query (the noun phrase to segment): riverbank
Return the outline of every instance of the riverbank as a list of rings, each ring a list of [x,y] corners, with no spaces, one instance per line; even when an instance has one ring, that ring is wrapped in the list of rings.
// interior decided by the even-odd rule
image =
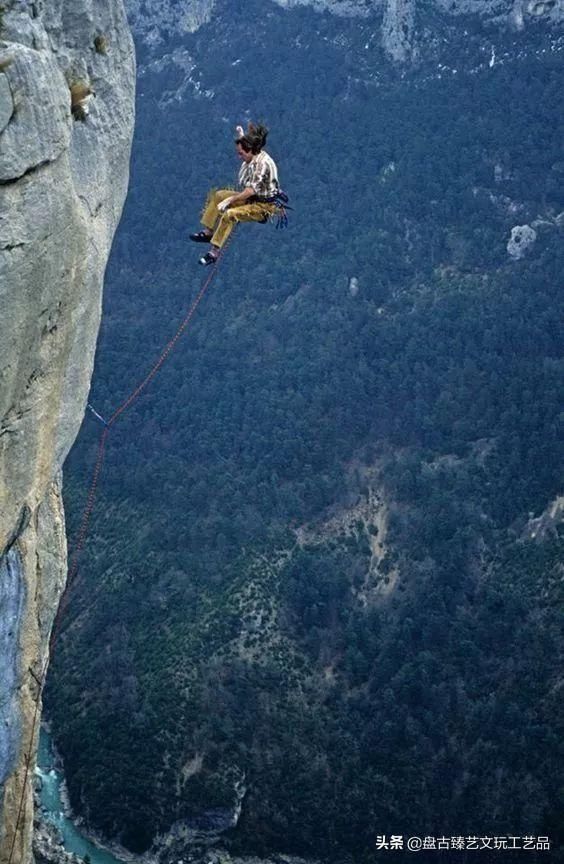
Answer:
[[[92,864],[320,864],[281,854],[264,859],[253,857],[233,857],[221,847],[209,848],[205,844],[191,845],[174,832],[159,838],[158,847],[142,855],[136,855],[86,829],[73,815],[64,779],[63,765],[55,750],[48,727],[42,726],[39,745],[35,795],[36,814],[34,822],[34,853],[37,864],[82,864],[86,859]]]
[[[76,855],[66,852],[63,845],[63,840],[62,836],[55,826],[44,818],[36,803],[36,814],[34,820],[33,853],[34,854],[35,864],[83,864],[84,859],[81,859]]]
[[[93,864],[154,864],[150,861],[141,861],[138,857],[116,853],[104,843],[89,835],[78,822],[74,820],[64,781],[62,764],[55,751],[48,729],[43,725],[40,734],[37,765],[35,774],[36,786],[36,799],[35,844],[44,860],[72,864],[84,861],[86,857]],[[47,857],[50,852],[56,856],[51,859]]]

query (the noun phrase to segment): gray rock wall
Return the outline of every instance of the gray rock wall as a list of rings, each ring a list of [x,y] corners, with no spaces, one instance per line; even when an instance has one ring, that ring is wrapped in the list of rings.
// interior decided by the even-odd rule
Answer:
[[[30,669],[40,678],[45,663],[49,634],[66,574],[66,543],[59,481],[61,466],[80,428],[90,383],[101,310],[102,283],[111,243],[125,199],[134,116],[135,56],[121,0],[5,0],[0,18],[0,375],[0,639],[2,649],[0,682],[0,862],[12,861],[23,864],[31,860],[32,798],[30,783],[25,786],[23,819],[16,833],[16,814],[22,799],[25,755],[28,751],[39,689]]]
[[[0,789],[13,769],[16,760],[18,744],[21,734],[21,714],[16,693],[17,672],[19,661],[19,646],[16,634],[20,632],[24,602],[25,583],[22,577],[22,568],[21,557],[17,549],[11,548],[0,562],[0,606],[2,613],[0,620]]]
[[[391,60],[402,64],[418,56],[421,38],[417,28],[419,12],[425,20],[430,6],[435,6],[448,20],[463,15],[472,15],[501,27],[524,29],[540,19],[555,25],[564,21],[564,0],[432,0],[429,4],[421,0],[270,0],[288,11],[299,6],[309,6],[318,12],[325,12],[342,17],[367,18],[374,16],[376,26],[380,28],[380,43]],[[147,44],[156,45],[174,33],[191,32],[208,23],[222,10],[215,0],[125,0],[132,27]]]

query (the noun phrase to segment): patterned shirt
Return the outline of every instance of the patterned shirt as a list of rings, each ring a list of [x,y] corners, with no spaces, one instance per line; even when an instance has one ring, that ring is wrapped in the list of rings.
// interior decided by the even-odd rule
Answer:
[[[264,150],[259,153],[248,163],[243,162],[239,174],[239,182],[242,188],[251,187],[255,192],[257,199],[267,199],[275,195],[279,189],[278,174],[276,165],[274,161]]]

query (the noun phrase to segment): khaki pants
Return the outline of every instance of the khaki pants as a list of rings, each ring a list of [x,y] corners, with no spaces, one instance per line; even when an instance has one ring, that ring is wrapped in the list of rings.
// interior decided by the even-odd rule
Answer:
[[[213,190],[209,194],[201,218],[202,224],[209,230],[215,231],[210,242],[221,249],[230,235],[234,225],[238,222],[263,222],[270,215],[277,211],[274,204],[263,202],[254,202],[228,208],[223,214],[219,213],[217,205],[224,199],[238,193],[232,189]]]

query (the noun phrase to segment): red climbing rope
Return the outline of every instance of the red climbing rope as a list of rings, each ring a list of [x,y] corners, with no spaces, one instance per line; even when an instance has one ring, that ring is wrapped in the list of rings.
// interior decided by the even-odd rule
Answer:
[[[222,251],[176,332],[167,344],[146,376],[131,392],[106,421],[91,408],[93,412],[104,425],[99,441],[96,460],[80,525],[69,566],[67,580],[53,624],[46,660],[40,677],[29,670],[38,686],[28,751],[25,755],[25,770],[19,807],[7,864],[12,864],[19,829],[24,806],[26,790],[29,774],[42,694],[44,689],[48,668],[54,652],[62,618],[68,603],[69,591],[76,580],[79,559],[85,545],[90,521],[94,506],[109,432],[121,415],[127,411],[157,374],[191,321],[212,282],[224,253],[232,238],[233,233]]]
[[[141,393],[152,380],[158,372],[165,361],[176,345],[177,342],[189,324],[196,310],[204,296],[216,272],[219,261],[213,266],[212,270],[174,336],[166,345],[159,358],[145,378],[113,413],[108,421],[107,426],[112,426],[121,414],[127,410],[137,399]]]

